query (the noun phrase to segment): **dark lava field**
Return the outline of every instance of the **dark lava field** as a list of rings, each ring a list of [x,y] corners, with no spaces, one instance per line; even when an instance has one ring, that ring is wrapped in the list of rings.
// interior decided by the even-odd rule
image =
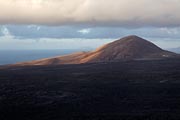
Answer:
[[[113,119],[122,120],[180,120],[180,59],[168,59],[170,60],[127,61],[107,63],[97,63],[74,65],[41,66],[12,67],[2,66],[0,69],[0,120],[115,120]]]

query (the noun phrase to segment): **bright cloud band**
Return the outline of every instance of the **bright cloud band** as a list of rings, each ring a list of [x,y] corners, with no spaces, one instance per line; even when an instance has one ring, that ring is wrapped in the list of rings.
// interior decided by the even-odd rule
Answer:
[[[86,24],[104,26],[110,25],[129,27],[138,26],[136,27],[147,26],[166,26],[164,27],[173,26],[180,26],[180,13],[179,15],[180,7],[180,0],[155,0],[157,1],[151,0],[0,0],[0,24],[34,24],[53,25],[76,24]]]

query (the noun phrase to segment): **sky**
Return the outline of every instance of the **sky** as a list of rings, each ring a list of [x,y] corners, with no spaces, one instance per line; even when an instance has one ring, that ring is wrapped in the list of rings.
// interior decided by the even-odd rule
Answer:
[[[125,36],[132,35],[137,35],[151,41],[164,49],[180,47],[180,0],[158,0],[154,1],[150,0],[0,0],[0,49],[70,49],[94,49],[104,44],[118,39]]]

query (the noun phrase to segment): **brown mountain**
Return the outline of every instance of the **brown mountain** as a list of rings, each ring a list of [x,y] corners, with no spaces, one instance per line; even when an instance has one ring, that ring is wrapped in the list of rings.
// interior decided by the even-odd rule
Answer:
[[[144,60],[161,59],[174,57],[178,56],[177,54],[167,51],[164,50],[160,48],[154,44],[137,36],[133,36],[128,36],[113,42],[105,45],[99,48],[94,51],[88,52],[81,52],[68,55],[64,56],[55,57],[53,58],[49,58],[38,60],[28,62],[18,63],[15,65],[48,65],[67,64],[79,64],[83,63],[102,62],[112,62],[116,61],[133,60]]]

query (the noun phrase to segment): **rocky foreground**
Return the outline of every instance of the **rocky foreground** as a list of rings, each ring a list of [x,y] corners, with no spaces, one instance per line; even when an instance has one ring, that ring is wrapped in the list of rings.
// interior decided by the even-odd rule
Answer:
[[[180,59],[167,59],[163,60],[152,60],[130,61],[106,63],[95,63],[76,65],[37,66],[1,67],[0,72],[0,120],[10,120],[14,119],[23,120],[77,120],[107,120],[114,119],[121,120],[119,119],[128,120],[179,120],[180,118]]]

